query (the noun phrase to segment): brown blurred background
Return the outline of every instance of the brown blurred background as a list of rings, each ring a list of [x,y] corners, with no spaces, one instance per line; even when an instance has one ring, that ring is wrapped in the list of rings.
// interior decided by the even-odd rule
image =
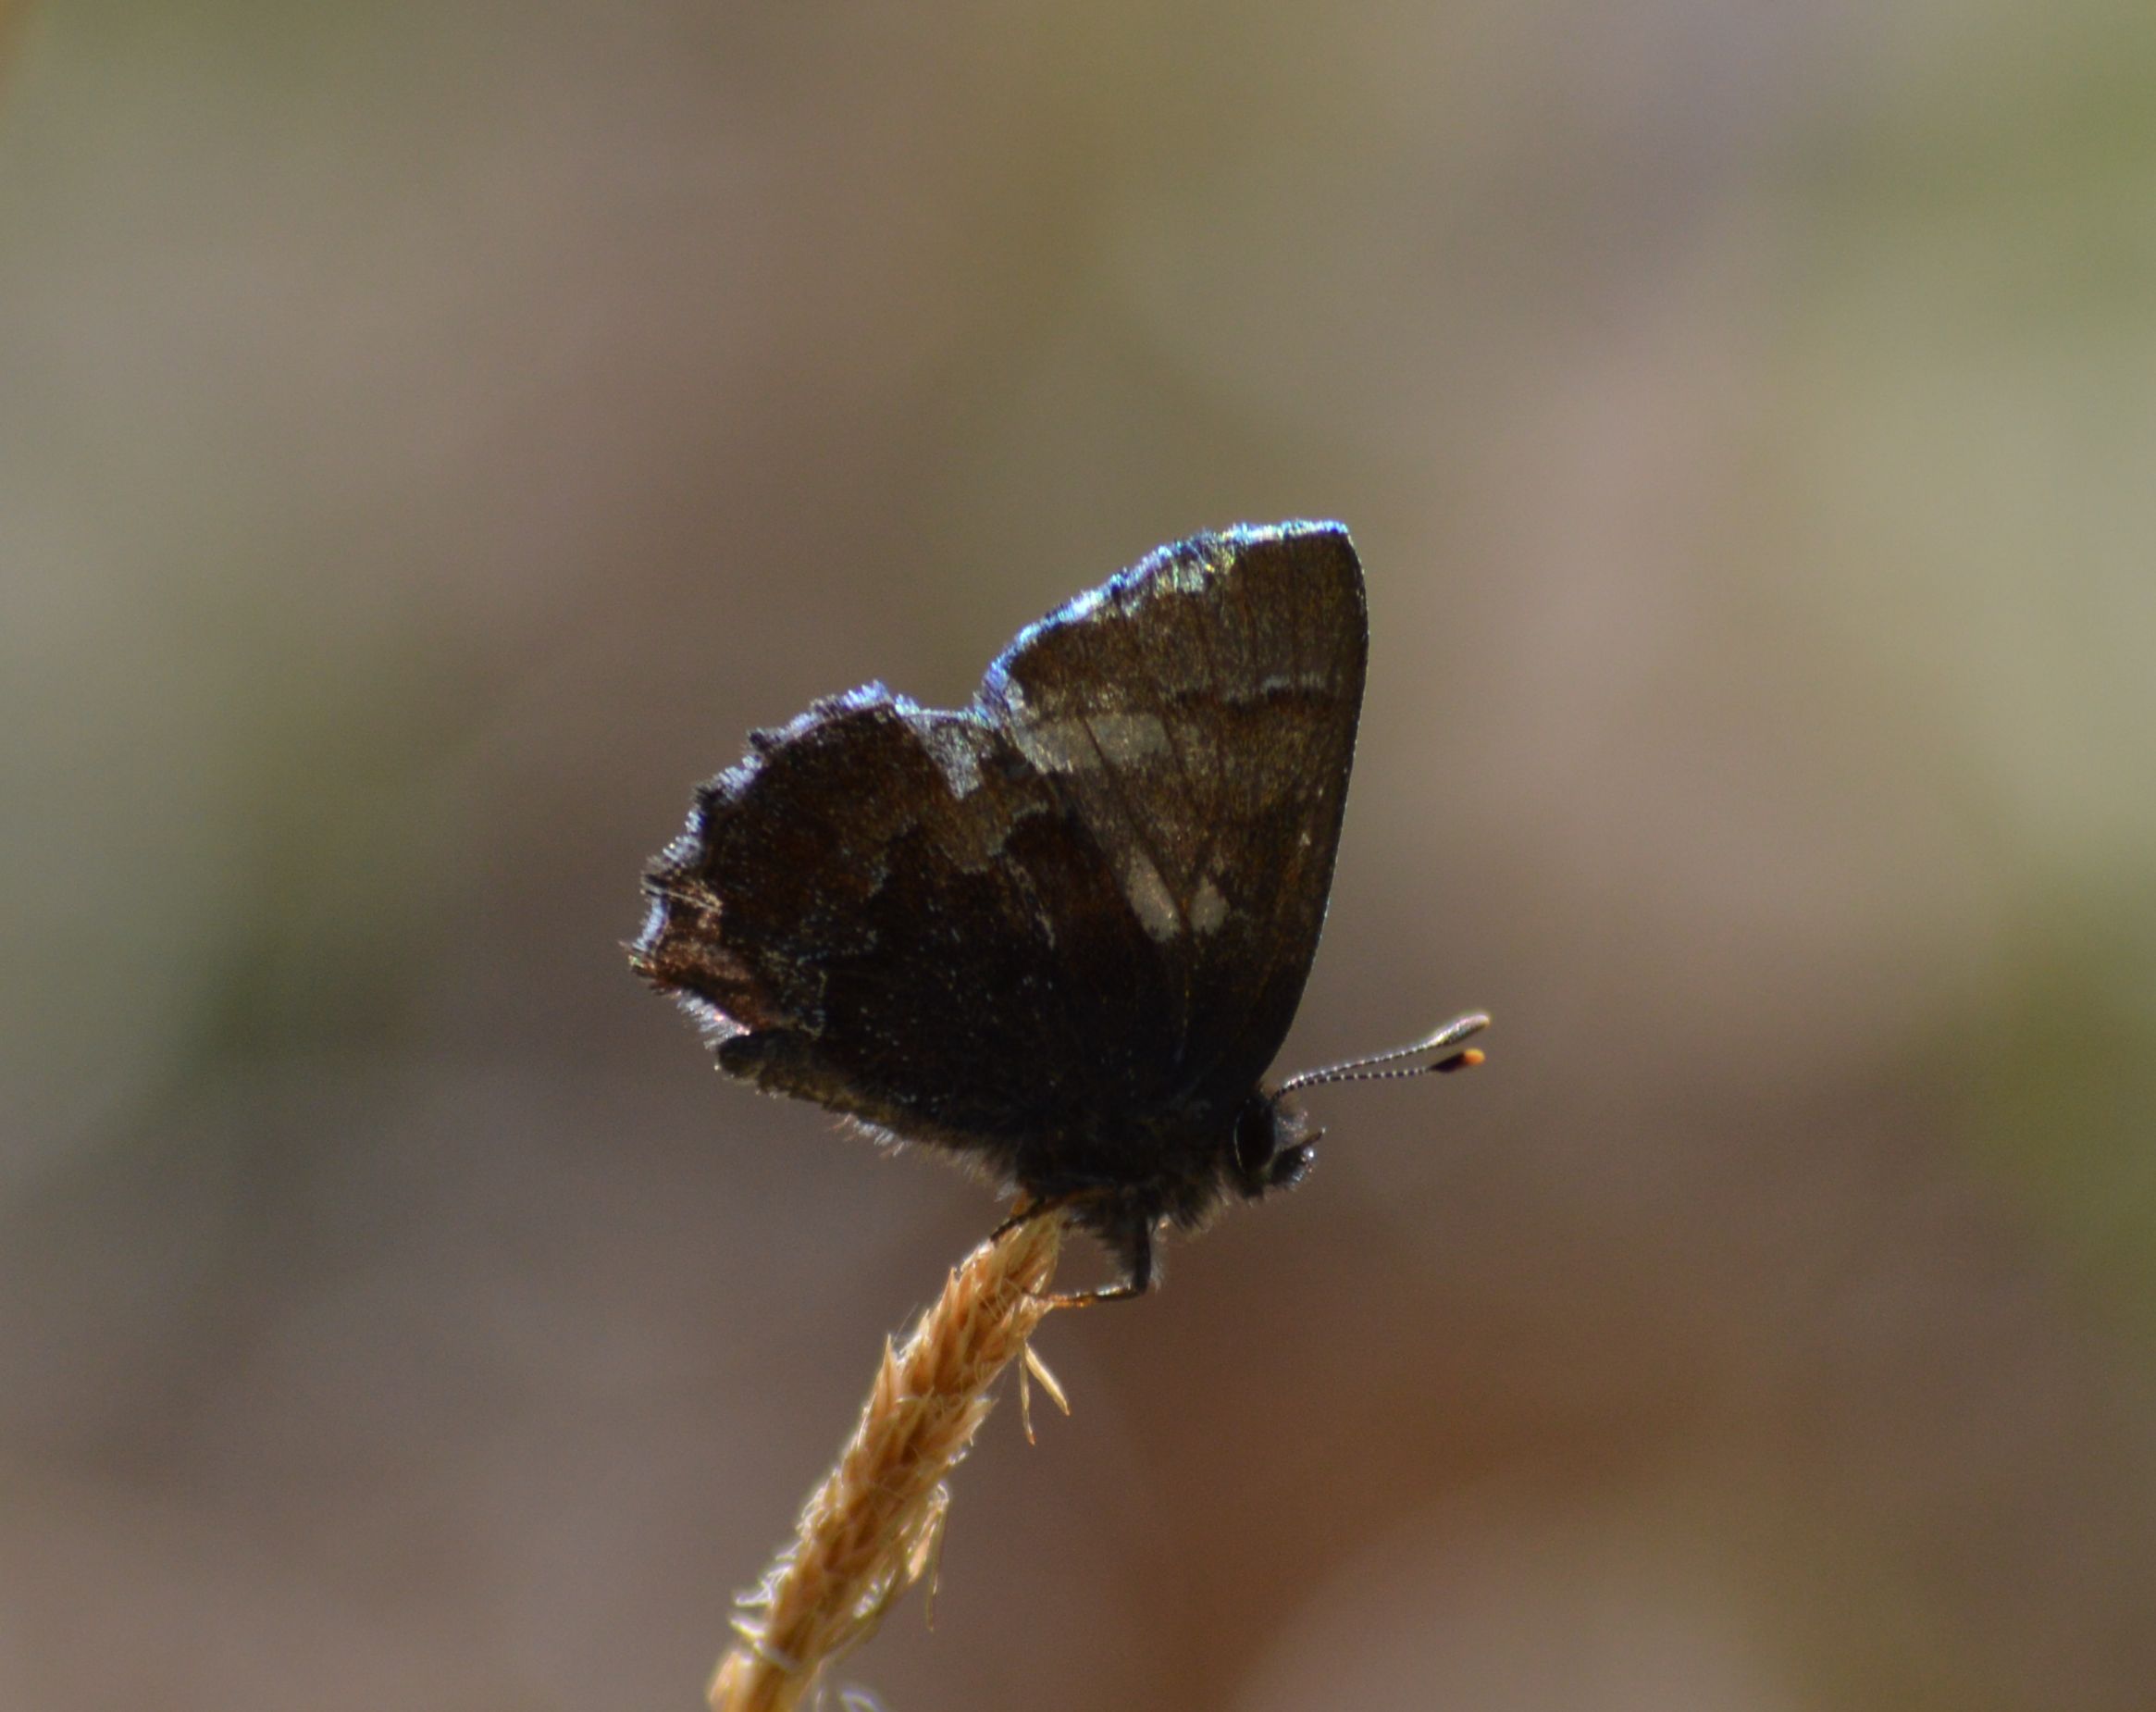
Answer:
[[[727,1616],[851,1420],[877,1347],[997,1213],[976,1185],[719,1082],[688,1023],[626,973],[639,866],[746,730],[870,676],[949,702],[1021,624],[1165,539],[1244,518],[1343,517],[1367,560],[1376,635],[1359,763],[1329,932],[1285,1066],[1390,1044],[1470,1003],[1496,1013],[1489,1070],[1444,1084],[1332,1092],[1309,1185],[1172,1251],[1164,1295],[1049,1325],[1041,1345],[1077,1404],[1031,1451],[1003,1412],[959,1482],[933,1634],[912,1600],[844,1671],[897,1712],[956,1709],[2131,1708],[2156,1703],[2156,9],[2126,4],[1180,5],[180,5],[41,8],[9,31],[0,149],[0,1707],[501,1712],[696,1706]]]

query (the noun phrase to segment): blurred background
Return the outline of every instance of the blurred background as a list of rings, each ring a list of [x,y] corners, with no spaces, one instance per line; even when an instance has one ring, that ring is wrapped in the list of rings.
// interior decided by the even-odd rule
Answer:
[[[868,677],[949,704],[1021,624],[1169,538],[1241,519],[1344,518],[1369,567],[1374,658],[1330,930],[1282,1068],[1392,1044],[1470,1004],[1498,1017],[1476,1076],[1325,1095],[1329,1142],[1308,1185],[1172,1250],[1164,1294],[1048,1324],[1040,1346],[1076,1403],[1030,1450],[1007,1408],[959,1480],[933,1633],[911,1600],[841,1676],[917,1709],[2136,1708],[2156,1702],[2156,9],[2117,3],[1297,5],[128,4],[35,7],[6,25],[0,90],[0,1706],[512,1711],[697,1705],[727,1619],[851,1421],[878,1349],[999,1212],[976,1185],[719,1081],[688,1023],[627,974],[640,868],[747,730]]]

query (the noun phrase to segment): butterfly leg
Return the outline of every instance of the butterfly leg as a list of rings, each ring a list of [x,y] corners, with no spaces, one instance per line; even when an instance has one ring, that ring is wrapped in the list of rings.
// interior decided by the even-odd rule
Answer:
[[[1090,1291],[1057,1294],[1044,1298],[1054,1308],[1087,1307],[1104,1302],[1136,1299],[1149,1292],[1155,1273],[1154,1223],[1151,1219],[1130,1218],[1110,1232],[1101,1233],[1109,1247],[1124,1264],[1124,1277],[1120,1283]]]
[[[1011,1214],[992,1232],[986,1241],[992,1245],[1012,1231],[1037,1219],[1067,1209],[1085,1199],[1083,1194],[1068,1193],[1034,1199],[1022,1199]]]
[[[1053,1308],[1084,1307],[1098,1301],[1127,1299],[1147,1293],[1152,1271],[1152,1252],[1149,1230],[1139,1230],[1134,1247],[1124,1233],[1114,1245],[1126,1266],[1126,1278],[1122,1283],[1093,1291],[1035,1296]],[[1097,1198],[1086,1191],[1052,1195],[1022,1206],[994,1230],[985,1241],[992,1245],[1010,1232],[1035,1220]]]

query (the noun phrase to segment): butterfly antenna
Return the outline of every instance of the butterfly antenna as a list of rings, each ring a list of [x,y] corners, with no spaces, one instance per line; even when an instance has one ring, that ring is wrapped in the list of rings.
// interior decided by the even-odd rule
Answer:
[[[1284,1081],[1276,1092],[1282,1095],[1308,1086],[1343,1082],[1410,1078],[1431,1073],[1447,1073],[1483,1063],[1485,1054],[1475,1048],[1459,1049],[1462,1043],[1489,1026],[1490,1017],[1476,1011],[1456,1018],[1419,1040],[1388,1051],[1297,1073]],[[1403,1066],[1398,1061],[1419,1057],[1428,1061]]]

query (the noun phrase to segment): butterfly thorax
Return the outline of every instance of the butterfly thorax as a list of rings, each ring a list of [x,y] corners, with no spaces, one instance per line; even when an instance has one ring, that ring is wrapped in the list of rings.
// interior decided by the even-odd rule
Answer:
[[[1015,1186],[1034,1198],[1069,1200],[1095,1228],[1141,1222],[1151,1228],[1166,1220],[1185,1230],[1198,1230],[1223,1203],[1233,1197],[1254,1199],[1298,1183],[1313,1160],[1316,1134],[1302,1114],[1281,1097],[1255,1088],[1238,1107],[1170,1110],[1147,1123],[1060,1133],[1018,1149],[1010,1172]]]

